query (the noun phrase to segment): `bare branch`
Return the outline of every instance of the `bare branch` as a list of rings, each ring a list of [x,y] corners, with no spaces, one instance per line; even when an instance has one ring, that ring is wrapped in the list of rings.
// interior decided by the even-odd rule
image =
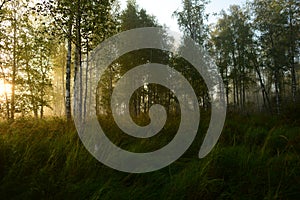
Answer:
[[[11,0],[3,0],[2,4],[1,2],[0,5],[0,9],[1,11],[5,3],[9,2]]]

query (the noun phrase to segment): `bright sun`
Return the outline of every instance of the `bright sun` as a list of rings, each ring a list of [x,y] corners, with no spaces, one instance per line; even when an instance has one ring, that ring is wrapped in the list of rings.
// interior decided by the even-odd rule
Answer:
[[[1,100],[5,97],[5,93],[9,94],[7,95],[11,94],[11,88],[12,90],[11,84],[5,83],[4,82],[4,81],[0,79],[0,98]]]

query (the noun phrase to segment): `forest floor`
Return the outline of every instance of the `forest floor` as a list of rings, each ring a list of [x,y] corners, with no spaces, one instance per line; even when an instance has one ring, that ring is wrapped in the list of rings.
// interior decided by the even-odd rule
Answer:
[[[40,120],[35,120],[31,118],[19,119],[11,123],[4,121],[0,123],[0,199],[7,199],[119,199],[247,199],[300,199],[300,120],[293,116],[281,117],[262,114],[246,115],[228,114],[222,134],[217,145],[209,155],[202,159],[197,158],[198,152],[210,118],[203,116],[199,128],[199,134],[190,148],[182,157],[172,164],[158,171],[142,174],[131,174],[117,171],[109,168],[97,161],[85,148],[81,142],[73,125],[67,124],[63,119],[55,118]],[[101,124],[111,131],[114,142],[120,144],[125,148],[137,150],[145,144],[137,144],[133,146],[123,138],[112,134],[119,131],[111,127],[111,123],[108,121]],[[157,145],[159,141],[169,141],[162,136],[152,143]],[[177,128],[170,123],[169,128]]]

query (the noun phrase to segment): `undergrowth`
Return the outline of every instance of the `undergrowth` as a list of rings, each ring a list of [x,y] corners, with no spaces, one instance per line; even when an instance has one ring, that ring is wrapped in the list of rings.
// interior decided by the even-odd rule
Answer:
[[[188,151],[179,159],[169,166],[154,172],[142,174],[132,174],[120,172],[109,168],[100,163],[88,153],[81,142],[73,125],[68,124],[62,119],[56,118],[37,120],[31,118],[19,119],[12,123],[6,122],[0,122],[0,199],[7,199],[120,199],[249,199],[298,199],[300,195],[300,124],[295,124],[293,120],[266,115],[242,116],[231,114],[227,118],[222,135],[217,145],[209,155],[201,160],[197,158],[198,152],[209,121],[204,117],[199,127],[199,135]],[[174,135],[167,132],[174,132],[178,125],[169,124],[166,131],[156,138],[155,142],[146,141],[133,141],[134,145],[125,138],[120,136],[119,130],[113,126],[111,121],[108,119],[101,124],[110,132],[110,139],[126,149],[139,152],[145,147],[153,150],[155,145],[162,146],[169,142]],[[145,146],[147,142],[151,144]]]

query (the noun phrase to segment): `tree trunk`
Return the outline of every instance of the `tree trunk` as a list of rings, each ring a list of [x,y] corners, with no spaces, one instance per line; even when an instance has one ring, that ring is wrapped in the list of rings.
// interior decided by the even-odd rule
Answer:
[[[69,23],[68,32],[67,47],[68,45],[67,55],[66,72],[66,89],[65,110],[67,121],[70,122],[71,120],[71,62],[72,44],[71,40],[72,30],[72,18],[71,16]]]
[[[292,83],[291,87],[292,95],[292,99],[295,104],[296,101],[297,83],[296,77],[295,64],[295,62],[294,61],[296,49],[295,41],[294,28],[293,24],[294,16],[295,13],[293,13],[291,8],[289,5],[289,22],[290,36],[289,38],[290,42],[289,55],[289,62],[290,66]]]
[[[80,4],[81,6],[81,0],[77,0],[77,4],[76,23],[76,35],[75,54],[75,66],[74,85],[74,89],[75,89],[79,89],[79,94],[79,96],[75,97],[75,93],[78,92],[74,90],[74,102],[75,102],[75,100],[79,102],[74,104],[74,112],[78,112],[79,119],[81,120],[82,118],[82,106],[83,98],[82,79],[82,66],[81,59],[82,53],[81,34],[81,9]],[[76,86],[75,81],[76,83],[77,78],[80,78],[79,79],[79,85]],[[80,76],[78,77],[76,76],[78,75]],[[79,98],[77,99],[75,99],[75,98]],[[79,70],[79,74],[78,73]],[[77,107],[78,105],[78,109]]]
[[[2,73],[3,76],[2,76],[5,87],[4,88],[4,92],[6,107],[6,119],[8,120],[10,116],[10,110],[9,103],[8,94],[6,88],[6,81],[7,79],[3,68],[0,62],[0,65]]]
[[[41,55],[40,60],[40,64],[41,70],[40,68],[42,75],[42,88],[41,86],[39,93],[40,91],[40,101],[39,99],[40,105],[40,118],[42,119],[44,115],[44,108],[45,104],[44,106],[45,102],[44,104],[45,89],[46,85],[45,80],[46,72],[44,71],[43,64],[43,58]]]
[[[276,109],[278,116],[280,113],[280,82],[279,75],[279,71],[277,68],[275,71],[275,84],[276,100]]]
[[[261,73],[259,69],[259,67],[257,62],[254,58],[254,63],[256,72],[259,78],[260,85],[261,87],[262,93],[264,104],[264,105],[267,109],[271,110],[271,107],[269,97],[265,87],[264,81],[263,81]]]
[[[44,107],[45,106],[41,105],[40,114],[40,119],[43,119],[44,115]],[[42,101],[44,100],[42,99],[41,99]]]
[[[16,80],[17,62],[17,54],[16,50],[17,44],[17,26],[16,11],[14,11],[13,22],[13,58],[12,75],[12,87],[11,104],[11,119],[14,120],[15,116],[15,88]]]
[[[89,64],[89,49],[88,38],[86,42],[87,47],[86,54],[86,63],[85,78],[85,90],[84,101],[83,120],[87,119],[86,118],[87,107],[87,103],[88,87],[88,80]]]

